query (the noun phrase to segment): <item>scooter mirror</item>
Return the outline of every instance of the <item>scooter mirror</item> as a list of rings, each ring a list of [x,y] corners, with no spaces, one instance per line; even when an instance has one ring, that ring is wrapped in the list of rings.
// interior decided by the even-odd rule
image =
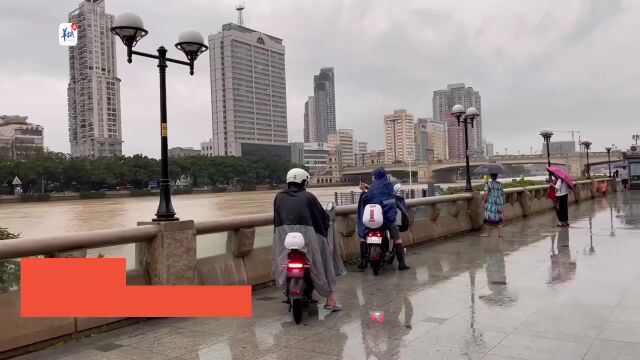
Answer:
[[[328,211],[332,211],[334,208],[334,203],[332,202],[328,202],[325,209]]]

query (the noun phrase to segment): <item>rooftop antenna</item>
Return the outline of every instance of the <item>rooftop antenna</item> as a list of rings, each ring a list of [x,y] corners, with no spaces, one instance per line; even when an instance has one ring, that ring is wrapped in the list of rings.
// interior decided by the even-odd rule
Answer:
[[[244,1],[242,0],[240,3],[236,4],[236,10],[238,13],[238,19],[237,21],[238,25],[243,26],[244,26],[244,22],[242,12],[245,8]]]

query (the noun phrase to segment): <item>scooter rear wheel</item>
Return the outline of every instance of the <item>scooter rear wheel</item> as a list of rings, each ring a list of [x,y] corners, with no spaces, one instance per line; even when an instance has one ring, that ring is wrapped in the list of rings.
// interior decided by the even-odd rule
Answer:
[[[380,260],[372,260],[374,261],[370,261],[370,263],[372,270],[374,276],[378,276],[380,271],[381,265],[381,264]]]
[[[304,309],[304,301],[301,299],[294,299],[292,302],[292,311],[294,320],[296,324],[300,324],[301,323]]]

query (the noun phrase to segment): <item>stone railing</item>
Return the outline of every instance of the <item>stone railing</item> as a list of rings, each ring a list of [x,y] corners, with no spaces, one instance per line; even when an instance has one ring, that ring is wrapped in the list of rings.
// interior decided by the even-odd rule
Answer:
[[[135,244],[135,268],[127,271],[127,284],[132,285],[259,285],[271,283],[271,246],[256,246],[256,238],[263,240],[272,233],[259,230],[273,225],[273,214],[263,214],[200,222],[184,221],[165,223],[141,223],[135,228],[77,233],[53,237],[27,238],[0,241],[0,260],[55,253],[59,256],[85,256],[87,249],[126,244]],[[20,291],[14,290],[0,294],[0,322],[7,332],[0,332],[0,359],[36,348],[62,337],[71,338],[79,334],[98,331],[98,327],[114,323],[123,324],[122,319],[112,318],[20,318]],[[406,200],[410,210],[411,230],[401,234],[407,246],[423,244],[481,229],[483,212],[481,193],[465,193]],[[530,187],[505,189],[504,217],[507,221],[554,208],[547,196],[548,185]],[[359,258],[359,242],[356,229],[356,204],[336,207],[335,231],[340,243],[340,252],[344,262]],[[218,255],[198,257],[197,235],[226,233],[226,251]],[[596,191],[597,182],[604,180],[581,181],[570,197],[570,202],[583,201],[599,195]]]

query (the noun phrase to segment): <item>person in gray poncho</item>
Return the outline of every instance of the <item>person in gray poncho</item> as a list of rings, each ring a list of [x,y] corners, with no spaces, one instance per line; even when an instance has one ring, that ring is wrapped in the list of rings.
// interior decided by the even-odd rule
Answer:
[[[305,170],[296,168],[289,171],[287,175],[287,182],[288,188],[277,194],[274,201],[274,227],[272,273],[279,287],[286,290],[286,268],[288,251],[284,245],[286,234],[297,231],[303,235],[305,242],[305,252],[311,267],[310,273],[315,290],[322,296],[328,298],[324,309],[331,310],[342,310],[337,304],[335,295],[336,277],[347,273],[340,257],[329,215],[314,195],[306,190],[310,176]]]

